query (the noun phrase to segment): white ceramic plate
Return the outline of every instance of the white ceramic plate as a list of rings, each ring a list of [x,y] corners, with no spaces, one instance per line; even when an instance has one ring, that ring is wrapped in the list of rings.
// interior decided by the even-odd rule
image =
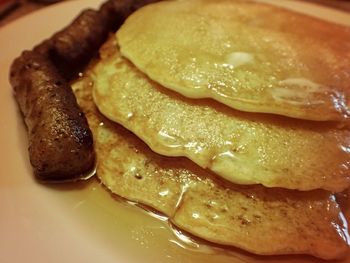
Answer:
[[[211,249],[204,244],[197,245],[181,241],[168,227],[166,223],[121,200],[114,200],[95,179],[85,183],[58,186],[42,185],[34,180],[28,158],[25,128],[12,95],[12,90],[8,82],[8,72],[11,62],[25,49],[29,49],[65,25],[85,7],[97,7],[102,1],[97,0],[77,0],[54,5],[31,14],[0,28],[0,178],[0,262],[6,263],[43,262],[57,263],[98,262],[108,263],[113,262],[224,262],[317,262],[314,258],[301,256],[257,257],[237,250],[227,251],[219,249]],[[263,0],[341,23],[350,25],[350,14],[300,2],[286,1]],[[350,258],[343,262],[350,262]]]

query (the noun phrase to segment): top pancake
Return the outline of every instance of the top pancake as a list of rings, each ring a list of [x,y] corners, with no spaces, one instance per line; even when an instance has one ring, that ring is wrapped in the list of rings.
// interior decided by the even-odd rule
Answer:
[[[118,42],[121,48],[121,53],[130,60],[142,71],[152,79],[165,87],[192,98],[212,98],[229,106],[243,111],[272,113],[309,120],[339,120],[349,116],[346,98],[346,89],[350,84],[350,28],[333,24],[277,7],[248,1],[216,0],[192,0],[163,2],[144,7],[129,17],[117,33]]]

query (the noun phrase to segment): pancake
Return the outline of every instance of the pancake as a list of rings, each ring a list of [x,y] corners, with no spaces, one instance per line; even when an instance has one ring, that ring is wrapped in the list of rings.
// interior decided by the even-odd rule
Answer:
[[[212,98],[235,109],[251,112],[271,113],[309,120],[340,120],[349,118],[348,99],[350,76],[350,28],[334,24],[277,7],[249,1],[215,0],[193,0],[189,1],[166,1],[146,6],[131,15],[117,33],[122,55],[126,57],[150,78],[165,87],[191,98]]]
[[[97,175],[105,186],[113,193],[128,199],[151,207],[167,216],[170,222],[194,235],[215,243],[238,247],[251,252],[264,255],[289,254],[309,254],[326,259],[340,258],[347,250],[346,238],[348,233],[342,220],[343,216],[333,195],[321,190],[306,192],[302,192],[280,189],[268,189],[261,186],[238,186],[219,180],[211,173],[202,169],[186,158],[170,158],[159,155],[150,150],[144,143],[129,131],[103,117],[96,109],[91,96],[91,84],[90,73],[86,73],[86,78],[74,83],[73,88],[79,103],[87,117],[93,133],[97,159]]]
[[[238,184],[262,184],[268,187],[279,187],[292,189],[307,190],[320,188],[337,192],[344,190],[349,186],[350,142],[350,132],[344,129],[337,129],[334,123],[306,121],[271,115],[246,113],[234,110],[212,100],[192,100],[164,88],[151,80],[121,56],[118,50],[116,41],[112,39],[101,49],[101,59],[93,68],[92,76],[94,84],[93,94],[96,105],[105,116],[130,130],[143,140],[154,151],[165,156],[185,156],[203,168],[209,169],[225,179]]]

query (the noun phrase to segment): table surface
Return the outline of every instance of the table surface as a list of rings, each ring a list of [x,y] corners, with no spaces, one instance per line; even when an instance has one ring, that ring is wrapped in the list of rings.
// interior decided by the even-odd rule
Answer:
[[[13,6],[9,8],[5,14],[1,15],[1,9],[0,12],[0,27],[24,15],[49,5],[48,3],[45,3],[45,0],[38,0],[34,1],[28,0],[2,0],[6,3]],[[305,1],[314,3],[327,6],[345,11],[346,12],[350,12],[350,0],[294,0],[297,1]],[[66,1],[73,1],[71,0],[63,0]],[[48,0],[46,0],[46,2],[51,2]],[[0,4],[3,2],[0,0]]]

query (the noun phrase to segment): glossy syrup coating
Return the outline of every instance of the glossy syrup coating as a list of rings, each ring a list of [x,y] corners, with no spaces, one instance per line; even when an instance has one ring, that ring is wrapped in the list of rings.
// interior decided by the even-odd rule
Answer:
[[[308,254],[325,259],[333,259],[341,257],[346,253],[348,247],[346,241],[348,234],[345,222],[342,221],[343,216],[333,195],[326,191],[321,190],[302,192],[278,188],[266,188],[262,186],[248,186],[236,185],[224,180],[220,180],[212,173],[199,167],[186,158],[173,158],[160,155],[154,152],[143,142],[132,133],[121,126],[105,118],[97,109],[92,99],[91,89],[95,86],[91,76],[91,72],[87,71],[84,78],[74,83],[73,88],[79,103],[87,117],[95,139],[97,160],[97,175],[101,181],[111,192],[129,200],[150,207],[166,217],[168,221],[189,233],[215,243],[237,247],[260,255],[303,254]]]
[[[307,121],[273,115],[248,113],[234,110],[212,100],[197,100],[189,99],[166,89],[150,79],[120,55],[116,41],[111,40],[101,49],[101,60],[93,67],[94,95],[95,102],[100,111],[111,120],[119,123],[134,133],[150,146],[155,152],[168,156],[183,156],[187,157],[203,168],[209,169],[225,179],[238,184],[262,184],[267,187],[279,187],[302,190],[310,190],[320,188],[337,192],[345,189],[350,185],[349,170],[349,162],[350,132],[346,129],[339,129],[335,123]]]

